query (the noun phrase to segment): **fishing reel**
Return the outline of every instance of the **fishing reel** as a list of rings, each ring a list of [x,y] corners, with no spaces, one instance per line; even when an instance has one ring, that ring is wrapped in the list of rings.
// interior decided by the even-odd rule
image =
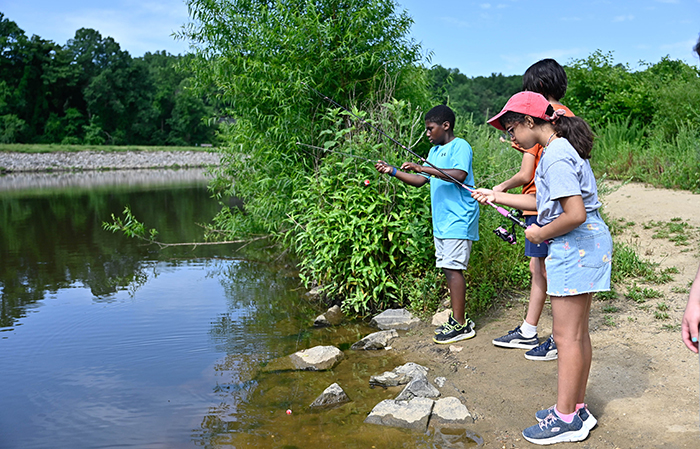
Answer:
[[[497,236],[507,243],[513,244],[517,244],[517,236],[515,226],[515,222],[512,222],[510,232],[504,226],[500,226],[493,231]],[[518,210],[514,210],[510,212],[512,216],[520,220],[524,215],[522,211]]]

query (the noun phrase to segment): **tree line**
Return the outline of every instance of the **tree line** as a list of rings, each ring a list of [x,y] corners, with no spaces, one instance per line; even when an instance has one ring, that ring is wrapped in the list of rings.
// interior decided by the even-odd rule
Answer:
[[[0,143],[37,143],[135,145],[189,145],[212,142],[216,128],[206,120],[219,112],[214,102],[206,96],[191,89],[191,55],[172,55],[160,50],[134,58],[110,37],[103,37],[97,30],[82,28],[63,46],[35,35],[28,37],[20,27],[0,13]]]

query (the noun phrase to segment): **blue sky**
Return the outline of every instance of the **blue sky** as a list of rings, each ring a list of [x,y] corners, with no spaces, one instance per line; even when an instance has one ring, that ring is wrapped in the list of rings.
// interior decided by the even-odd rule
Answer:
[[[700,0],[557,0],[518,0],[482,1],[448,0],[441,1],[419,0],[397,0],[415,20],[411,33],[427,52],[432,52],[431,63],[457,69],[469,76],[488,75],[492,73],[521,74],[531,64],[542,58],[551,57],[564,64],[587,56],[595,50],[612,51],[616,62],[627,63],[633,68],[639,68],[639,60],[654,63],[666,55],[697,66],[699,62],[692,49],[700,33]],[[81,27],[97,29],[103,36],[111,36],[133,56],[140,56],[147,51],[165,50],[176,54],[188,51],[188,43],[174,40],[170,35],[188,20],[187,7],[182,0],[90,0],[0,0],[0,9],[8,19],[15,21],[29,35],[35,34],[63,45]]]

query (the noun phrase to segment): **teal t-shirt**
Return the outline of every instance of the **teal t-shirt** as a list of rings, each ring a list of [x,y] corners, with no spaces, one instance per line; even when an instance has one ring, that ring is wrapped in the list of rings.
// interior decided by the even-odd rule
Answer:
[[[479,240],[478,228],[479,210],[478,203],[471,196],[469,191],[451,182],[432,177],[430,180],[433,233],[435,237],[443,239],[466,239],[474,241]],[[446,145],[432,147],[427,158],[428,162],[441,169],[460,169],[468,174],[463,184],[473,186],[475,182],[472,167],[473,152],[471,147],[464,139],[455,138]]]

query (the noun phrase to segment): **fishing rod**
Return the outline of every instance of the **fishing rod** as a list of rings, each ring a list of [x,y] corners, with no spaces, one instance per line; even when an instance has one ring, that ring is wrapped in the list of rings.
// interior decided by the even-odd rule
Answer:
[[[363,160],[372,163],[377,163],[377,160],[372,160],[368,158],[348,153],[332,150],[325,148],[317,146],[306,144],[300,142],[296,142],[296,144],[302,146],[323,151],[331,153],[355,158]]]
[[[300,142],[296,142],[296,144],[301,146],[319,150],[331,153],[355,158],[369,162],[375,164],[380,161],[370,159],[365,157],[333,150],[313,145],[305,144]],[[429,175],[422,173],[418,174],[422,176],[427,178],[431,177]],[[392,167],[394,166],[388,165]]]
[[[325,95],[303,81],[301,83],[322,98],[332,104],[346,111],[362,123],[371,127],[398,146],[417,158],[423,163],[428,165],[436,170],[452,182],[465,189],[471,193],[475,193],[476,191],[447,173],[401,143],[376,126],[366,121],[346,107],[338,103],[331,98]],[[487,199],[485,203],[496,209],[500,214],[509,219],[525,230],[527,228],[526,224],[518,218],[511,212],[504,208],[495,204]]]

